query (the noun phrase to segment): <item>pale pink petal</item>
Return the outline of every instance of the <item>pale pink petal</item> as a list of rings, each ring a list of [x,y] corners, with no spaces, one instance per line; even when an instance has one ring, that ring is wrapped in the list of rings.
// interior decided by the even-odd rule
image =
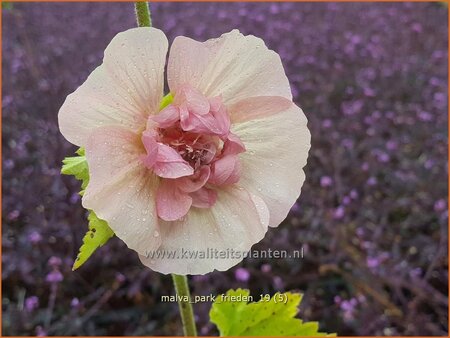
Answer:
[[[307,119],[299,107],[293,105],[288,109],[280,113],[263,118],[237,124],[233,126],[233,132],[238,135],[246,147],[247,151],[239,155],[241,166],[241,175],[238,185],[243,187],[252,193],[261,197],[268,206],[270,213],[270,226],[278,226],[286,217],[290,209],[299,197],[301,188],[305,178],[303,168],[306,164],[310,144],[311,136],[307,126]]]
[[[203,187],[203,188],[194,192],[190,193],[190,197],[191,196],[193,201],[192,204],[193,207],[202,208],[209,208],[213,206],[216,202],[217,200],[217,192],[214,190]]]
[[[228,113],[224,105],[223,105],[218,109],[211,109],[211,113],[215,120],[216,127],[219,131],[219,135],[226,137],[229,131],[231,124],[230,118]]]
[[[187,105],[187,103],[182,103],[179,105],[180,117],[180,123],[181,127],[184,131],[188,131],[197,133],[201,134],[216,135],[222,136],[228,133],[230,124],[226,125],[226,117],[220,116],[223,115],[223,111],[219,112],[215,112],[204,114],[196,114],[195,110],[190,110]]]
[[[217,96],[215,97],[209,98],[210,108],[213,111],[217,111],[222,107],[223,103],[222,97],[221,96]]]
[[[232,184],[238,182],[240,177],[240,165],[238,157],[234,155],[227,155],[214,162],[211,167],[211,174],[208,182],[214,185],[218,185],[219,186],[227,184]]]
[[[163,94],[164,74],[164,68],[168,44],[166,37],[160,30],[152,28],[134,28],[116,35],[106,49],[103,64],[95,69],[84,83],[73,93],[67,97],[59,112],[58,117],[60,131],[69,142],[80,146],[84,146],[90,133],[95,129],[101,126],[122,126],[138,133],[145,126],[145,122],[148,115],[157,111]]]
[[[239,31],[234,30],[216,39],[212,39],[202,43],[185,37],[177,37],[172,44],[168,64],[168,79],[170,90],[176,94],[179,87],[185,84],[190,84],[208,97],[213,97],[221,95],[226,105],[239,101],[245,98],[257,96],[281,96],[288,99],[292,99],[289,83],[284,71],[279,55],[267,48],[262,40],[251,35],[247,36],[242,35]]]
[[[93,210],[99,218],[105,220],[118,237],[124,241],[128,247],[144,255],[147,250],[154,250],[160,245],[160,238],[154,235],[158,234],[159,226],[156,209],[156,191],[159,179],[143,166],[139,157],[144,151],[139,135],[120,127],[100,127],[88,140],[86,144],[86,155],[90,173],[90,181],[82,199],[83,206],[87,209]]]
[[[186,85],[179,87],[179,88],[174,98],[173,104],[178,105],[183,103],[190,112],[196,115],[203,115],[207,114],[210,110],[210,105],[208,99],[197,90],[191,86]]]
[[[146,130],[142,135],[142,142],[146,151],[146,154],[141,155],[142,160],[145,166],[149,169],[153,168],[153,167],[157,161],[158,149],[159,146],[156,140],[157,135],[155,131],[150,130]]]
[[[222,271],[226,270],[240,262],[253,245],[261,240],[267,231],[268,217],[267,207],[261,199],[255,198],[244,189],[231,187],[218,190],[217,202],[210,209],[192,208],[182,221],[170,222],[161,222],[161,236],[162,242],[158,254],[171,252],[177,254],[179,258],[161,257],[156,257],[157,253],[153,252],[154,255],[140,255],[141,262],[154,270],[165,274],[172,273],[185,275],[189,274],[205,274],[216,269]],[[213,257],[205,260],[205,254],[215,250],[224,252],[234,250],[237,256]],[[186,257],[182,257],[183,251],[187,253]]]
[[[233,123],[239,123],[259,118],[263,118],[272,115],[288,110],[291,106],[293,104],[292,101],[282,97],[264,96],[258,97],[250,97],[237,102],[229,107],[228,108],[230,114],[230,118]]]
[[[158,216],[162,219],[168,221],[172,221],[177,220],[181,218],[187,214],[192,204],[192,198],[188,194],[184,192],[179,189],[176,180],[165,179],[162,180],[157,192],[157,197],[156,201]]]
[[[210,175],[210,167],[205,165],[200,168],[191,176],[183,177],[178,179],[177,182],[178,187],[183,191],[189,193],[194,192],[198,190],[204,186],[208,179]]]
[[[194,173],[194,169],[184,160],[176,150],[164,144],[158,143],[158,151],[157,160],[153,168],[154,172],[160,177],[167,178],[175,178],[192,175]]]
[[[245,146],[242,142],[238,136],[230,132],[227,138],[227,139],[224,143],[222,155],[236,155],[245,151],[246,150]]]
[[[179,109],[173,105],[169,105],[156,115],[153,116],[152,119],[155,122],[157,122],[159,127],[162,128],[168,128],[174,125],[180,118]]]

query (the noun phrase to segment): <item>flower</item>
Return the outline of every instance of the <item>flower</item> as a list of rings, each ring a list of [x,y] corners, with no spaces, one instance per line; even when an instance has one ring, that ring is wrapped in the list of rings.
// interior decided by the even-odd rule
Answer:
[[[59,127],[66,140],[85,148],[91,179],[82,199],[82,204],[107,222],[117,236],[138,253],[143,264],[161,273],[204,274],[215,269],[226,270],[238,263],[244,255],[221,255],[204,259],[208,249],[246,251],[263,238],[269,226],[276,227],[281,223],[298,197],[305,177],[302,169],[305,165],[310,144],[310,136],[302,110],[293,103],[290,87],[278,54],[268,49],[262,40],[253,36],[244,36],[236,30],[203,43],[184,37],[176,37],[171,48],[167,68],[169,95],[163,97],[164,71],[168,42],[161,30],[146,27],[132,29],[118,34],[106,48],[103,62],[74,93],[68,96],[59,113]],[[178,252],[176,258],[164,256],[170,252]]]
[[[333,216],[333,218],[337,220],[342,219],[345,215],[345,208],[341,205],[334,209]]]
[[[25,309],[27,312],[31,312],[35,310],[39,305],[39,298],[36,296],[31,296],[25,299]]]
[[[235,277],[237,281],[246,282],[250,279],[250,273],[247,269],[243,268],[237,268],[235,272]]]
[[[332,178],[328,176],[322,176],[320,179],[320,185],[323,187],[327,187],[332,186],[333,182]]]
[[[49,283],[54,284],[61,282],[64,279],[63,276],[59,270],[55,269],[48,273],[46,277],[46,281]]]

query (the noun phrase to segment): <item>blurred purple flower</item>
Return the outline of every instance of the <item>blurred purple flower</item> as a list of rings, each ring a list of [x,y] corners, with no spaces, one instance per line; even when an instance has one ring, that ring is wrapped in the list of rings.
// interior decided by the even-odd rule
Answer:
[[[352,150],[354,146],[354,144],[353,140],[346,138],[344,139],[343,139],[341,143],[344,148]]]
[[[361,110],[364,104],[362,100],[355,100],[357,101],[343,102],[341,108],[344,114],[344,115],[351,116],[359,113]]]
[[[4,160],[3,168],[4,167],[6,169],[10,169],[14,168],[15,164],[13,160],[11,159],[8,159]]]
[[[62,262],[61,258],[54,256],[52,256],[48,261],[48,265],[52,266],[53,267],[57,267],[61,266]]]
[[[243,282],[247,282],[250,278],[250,274],[248,270],[244,268],[237,268],[235,271],[235,279],[238,281]]]
[[[329,119],[324,119],[322,122],[322,127],[326,129],[331,128],[332,126],[332,121]]]
[[[345,205],[349,205],[351,202],[351,198],[348,196],[344,196],[342,200],[342,204]]]
[[[282,278],[278,276],[274,276],[276,277],[273,277],[273,284],[276,290],[282,290],[284,286],[284,284]]]
[[[334,299],[335,304],[337,304],[341,310],[343,314],[343,319],[346,321],[352,321],[354,318],[355,311],[358,304],[358,300],[355,298],[351,298],[348,300],[344,300],[339,296],[335,296]]]
[[[428,113],[430,112],[423,111],[419,113],[418,112],[418,116],[419,120],[426,122],[428,122],[432,120],[433,118],[432,114]]]
[[[376,185],[377,184],[377,180],[376,178],[372,176],[373,177],[370,177],[367,181],[367,185],[372,186]]]
[[[56,269],[52,271],[46,276],[46,281],[50,283],[58,283],[62,281],[64,279],[62,274],[59,272],[60,271]]]
[[[372,269],[378,267],[380,265],[380,261],[379,258],[373,257],[368,257],[366,260],[366,264],[368,268]]]
[[[333,218],[337,220],[342,219],[344,217],[345,213],[345,208],[343,206],[339,206],[334,210],[333,214]]]
[[[36,309],[39,305],[39,298],[36,296],[31,296],[25,299],[25,309],[27,312],[31,312]]]
[[[398,148],[398,144],[397,142],[393,140],[389,140],[386,144],[386,149],[392,151],[396,150]]]
[[[364,162],[361,167],[362,170],[364,171],[368,171],[369,169],[369,164],[366,162]]]
[[[322,176],[320,179],[320,185],[323,187],[328,187],[332,186],[333,182],[332,178],[328,176]]]
[[[350,192],[350,197],[355,200],[355,198],[356,200],[359,196],[358,192],[354,189],[353,188]]]
[[[416,32],[417,33],[423,32],[422,31],[422,25],[419,23],[413,23],[411,26],[412,31]]]
[[[125,282],[126,278],[124,275],[118,272],[117,272],[115,276],[115,278],[118,283],[122,283]]]
[[[441,212],[447,209],[447,204],[446,200],[442,199],[438,199],[434,204],[434,210],[437,212]]]
[[[378,152],[377,156],[377,160],[381,163],[385,163],[389,162],[390,158],[390,156],[386,153],[382,152]]]
[[[11,211],[8,215],[8,219],[12,221],[17,220],[20,215],[20,211],[18,210],[15,210]]]
[[[37,326],[35,330],[36,330],[36,336],[47,336],[47,332],[40,326]]]
[[[70,203],[74,204],[78,202],[79,201],[81,197],[79,193],[73,193],[70,198]]]
[[[33,243],[31,244],[36,244],[40,242],[42,239],[42,237],[39,232],[35,231],[32,231],[28,236],[27,238],[29,242]]]
[[[77,299],[76,297],[72,299],[70,304],[72,308],[74,308],[78,307],[80,303],[78,297]]]
[[[261,267],[261,271],[264,273],[269,273],[271,270],[271,266],[268,264],[263,264]]]
[[[363,91],[365,96],[370,97],[374,97],[376,96],[376,92],[371,88],[369,87],[365,87]]]
[[[424,164],[424,166],[426,169],[430,169],[434,167],[435,161],[431,159],[427,159]]]

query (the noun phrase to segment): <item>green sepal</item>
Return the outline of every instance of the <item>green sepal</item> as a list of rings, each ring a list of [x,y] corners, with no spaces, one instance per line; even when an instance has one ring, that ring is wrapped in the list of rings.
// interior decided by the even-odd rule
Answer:
[[[162,100],[159,109],[160,111],[166,107],[173,102],[173,96],[170,92],[169,94],[165,95]]]
[[[251,302],[250,294],[249,290],[239,289],[235,290],[230,290],[224,295],[218,296],[212,306],[210,313],[210,320],[217,326],[221,336],[329,336],[328,334],[319,332],[319,326],[317,322],[304,322],[300,319],[295,317],[298,312],[298,307],[302,299],[302,295],[298,293],[276,293],[273,297],[255,302]]]
[[[93,254],[95,250],[104,245],[114,234],[112,230],[108,225],[106,221],[99,219],[93,211],[90,211],[88,217],[89,225],[89,229],[85,235],[83,239],[83,243],[80,248],[76,259],[71,270],[75,270],[85,263],[89,257]]]

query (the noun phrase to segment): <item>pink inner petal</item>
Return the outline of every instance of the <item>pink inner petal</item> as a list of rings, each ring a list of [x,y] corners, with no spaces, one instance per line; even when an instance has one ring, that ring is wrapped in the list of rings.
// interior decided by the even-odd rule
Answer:
[[[188,110],[192,113],[198,115],[205,115],[209,113],[210,109],[210,104],[207,98],[204,96],[197,90],[192,87],[187,85],[184,85],[178,88],[174,100],[174,104],[177,105],[177,103],[182,103],[186,104]]]
[[[142,160],[144,164],[147,168],[152,168],[155,164],[157,160],[158,150],[158,144],[156,141],[156,132],[146,130],[142,135],[142,141],[146,150],[147,154],[146,155],[142,155]]]
[[[230,133],[227,139],[224,144],[222,155],[235,155],[240,153],[245,152],[245,147],[244,145],[238,136],[232,133]]]
[[[183,177],[177,180],[178,185],[181,190],[188,193],[197,191],[204,186],[208,179],[210,175],[210,166],[203,166],[192,175],[188,177]]]
[[[179,111],[179,109],[173,105],[170,105],[165,108],[157,115],[152,117],[152,120],[158,123],[160,128],[166,128],[170,127],[179,120],[180,116]]]
[[[157,192],[156,203],[158,216],[164,220],[169,221],[173,221],[181,218],[186,215],[190,208],[192,204],[192,198],[186,193],[182,191],[178,188],[176,180],[164,179],[166,180],[162,180]]]
[[[159,176],[165,178],[175,178],[192,175],[194,173],[194,169],[190,166],[188,162],[183,159],[174,149],[164,144],[158,143],[158,151],[157,160],[153,168],[155,173]]]
[[[238,182],[240,175],[240,167],[237,155],[228,155],[219,159],[212,164],[212,169],[210,177],[208,183],[220,186],[223,185],[230,184]]]
[[[203,187],[205,188],[203,188],[192,193],[190,195],[192,198],[192,205],[193,207],[202,208],[208,208],[212,207],[215,203],[217,199],[217,192],[214,190],[210,189]]]
[[[209,98],[205,97],[197,90],[187,85],[177,87],[173,102],[161,111],[158,115],[149,117],[147,125],[147,129],[142,136],[142,141],[147,154],[141,157],[145,166],[161,178],[161,187],[158,193],[158,214],[162,219],[169,220],[178,219],[185,215],[190,206],[205,208],[211,207],[215,203],[217,194],[215,188],[239,182],[241,168],[238,155],[245,151],[245,147],[238,136],[230,132],[230,118],[220,96]]]

